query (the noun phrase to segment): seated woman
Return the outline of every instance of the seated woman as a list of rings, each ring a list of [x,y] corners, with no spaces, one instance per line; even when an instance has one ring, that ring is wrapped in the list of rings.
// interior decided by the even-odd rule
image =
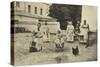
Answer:
[[[41,49],[38,50],[36,47],[36,42],[32,41],[31,48],[30,46],[29,52],[38,52],[42,50],[42,46]]]
[[[31,45],[29,49],[29,52],[37,52],[43,49],[42,48],[42,47],[38,49],[37,44],[38,46],[38,41],[37,40],[35,31],[33,31],[32,41]]]
[[[32,44],[30,48],[29,52],[37,52],[38,51],[36,47],[36,42],[32,41]]]

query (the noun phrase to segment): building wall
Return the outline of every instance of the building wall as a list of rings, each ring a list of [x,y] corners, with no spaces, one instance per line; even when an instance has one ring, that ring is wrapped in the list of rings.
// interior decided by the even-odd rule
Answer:
[[[21,2],[15,1],[17,2],[14,2],[15,11],[17,11],[21,12],[22,11],[24,13],[26,13],[34,16],[47,17],[47,16],[49,12],[49,7],[50,5],[49,4],[41,3],[37,3],[33,2],[35,3],[29,2]],[[37,14],[35,14],[35,7],[37,7]],[[42,11],[40,11],[42,7],[43,11],[42,13],[43,13],[41,16],[40,12]],[[30,11],[29,13],[28,6],[30,6]],[[17,3],[19,3],[19,7],[18,4]]]
[[[82,6],[82,23],[83,25],[83,21],[86,20],[89,25],[91,31],[96,31],[97,29],[97,7],[95,6]]]
[[[42,29],[43,29],[45,25],[44,25],[46,18],[48,20],[49,18],[49,23],[47,20],[48,25],[47,26],[51,29],[49,30],[53,33],[57,31],[60,25],[59,26],[59,22],[55,22],[57,21],[55,20],[52,18],[48,16],[49,12],[49,9],[50,5],[45,3],[37,3],[33,2],[35,3],[31,2],[27,2],[15,1],[13,2],[14,4],[14,20],[18,20],[18,22],[16,22],[14,26],[15,28],[18,27],[23,27],[28,30],[31,31],[36,30],[36,25],[39,23],[43,24],[42,25]],[[35,14],[35,7],[37,7],[37,14]],[[40,15],[41,10],[41,7],[43,11],[41,16],[41,13]],[[30,11],[28,10],[28,6],[30,6]],[[43,21],[38,21],[41,19],[45,20]],[[55,21],[52,22],[51,20],[53,19]]]

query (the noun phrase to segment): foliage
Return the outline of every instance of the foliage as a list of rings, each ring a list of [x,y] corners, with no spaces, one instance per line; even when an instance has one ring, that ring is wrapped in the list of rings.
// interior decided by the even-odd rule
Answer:
[[[50,12],[49,16],[53,17],[57,19],[58,19],[58,20],[60,23],[60,28],[62,29],[66,29],[67,23],[68,21],[72,21],[75,28],[76,26],[77,20],[79,20],[80,22],[81,18],[81,7],[83,6],[77,5],[72,5],[58,4],[52,4],[50,7]],[[67,21],[66,22],[66,20],[67,20]]]

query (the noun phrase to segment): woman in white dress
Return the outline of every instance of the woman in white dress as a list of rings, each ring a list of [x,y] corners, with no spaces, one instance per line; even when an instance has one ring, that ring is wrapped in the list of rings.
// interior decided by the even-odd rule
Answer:
[[[67,35],[67,41],[69,42],[73,42],[74,40],[74,25],[73,27],[72,22],[68,22],[67,29],[66,33],[67,33],[66,37]]]
[[[86,22],[86,20],[84,20],[84,22],[81,27],[81,35],[83,35],[83,39],[82,37],[83,41],[83,42],[87,42],[88,38],[89,26]]]

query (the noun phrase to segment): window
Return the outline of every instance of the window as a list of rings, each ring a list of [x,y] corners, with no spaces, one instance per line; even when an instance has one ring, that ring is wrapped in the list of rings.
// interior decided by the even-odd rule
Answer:
[[[37,7],[35,7],[35,14],[37,14]]]
[[[41,7],[40,11],[40,15],[44,14],[43,13],[43,9]]]
[[[16,2],[16,7],[20,7],[20,3],[18,2]]]
[[[32,6],[28,5],[28,10],[29,14],[31,11],[31,7]]]

